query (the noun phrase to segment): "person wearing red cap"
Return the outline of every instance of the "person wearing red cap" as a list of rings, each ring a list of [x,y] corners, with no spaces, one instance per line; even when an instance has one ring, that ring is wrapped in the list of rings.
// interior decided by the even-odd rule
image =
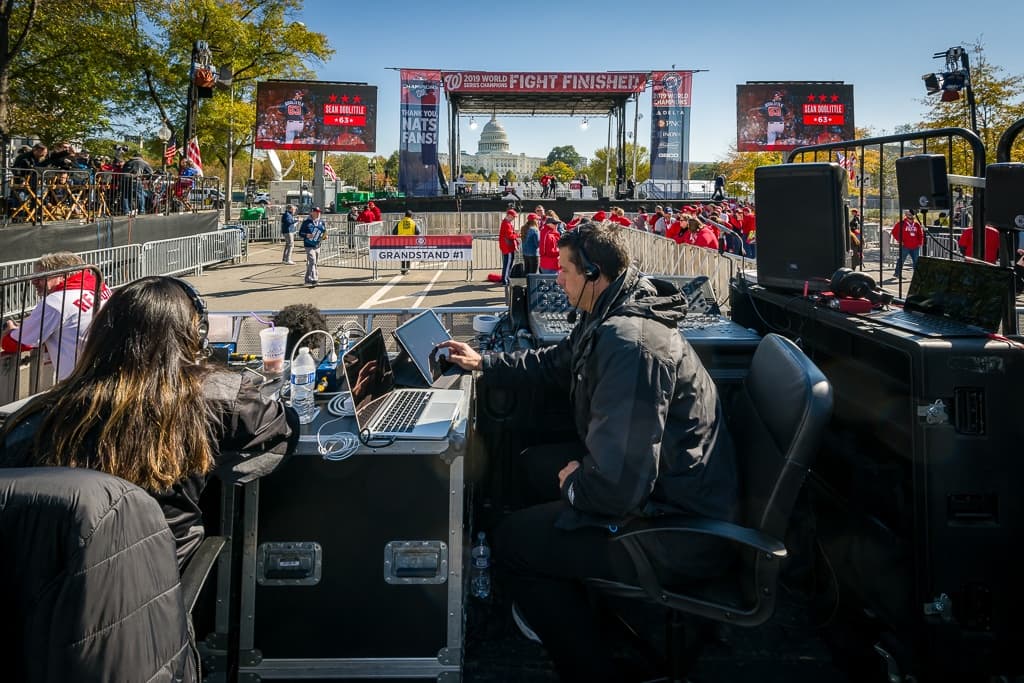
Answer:
[[[500,250],[502,254],[502,269],[501,284],[508,285],[515,253],[519,244],[519,237],[516,232],[514,222],[518,214],[514,209],[508,209],[505,217],[500,224],[498,241]]]
[[[607,216],[606,211],[600,210],[593,215],[591,219],[594,222],[602,222],[607,220]]]
[[[367,209],[373,213],[374,221],[382,221],[382,213],[380,208],[372,201],[370,201],[367,206]]]

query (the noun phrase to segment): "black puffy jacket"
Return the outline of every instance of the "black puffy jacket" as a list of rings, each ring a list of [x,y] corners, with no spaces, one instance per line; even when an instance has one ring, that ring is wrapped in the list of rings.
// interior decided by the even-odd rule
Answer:
[[[630,518],[679,511],[733,522],[737,511],[737,485],[733,445],[726,428],[716,387],[696,354],[677,328],[686,312],[685,298],[669,283],[642,277],[630,267],[600,295],[591,314],[584,314],[570,336],[555,346],[523,353],[489,355],[484,359],[484,372],[500,381],[525,381],[553,386],[570,393],[577,434],[588,450],[581,467],[567,478],[561,492],[570,509],[559,519],[559,527],[568,528],[597,524],[618,524]]]

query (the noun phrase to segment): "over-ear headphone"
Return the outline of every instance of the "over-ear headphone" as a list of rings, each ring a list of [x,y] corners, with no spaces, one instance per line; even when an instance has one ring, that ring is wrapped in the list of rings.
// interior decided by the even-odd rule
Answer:
[[[198,291],[188,282],[179,278],[173,277],[168,277],[168,279],[176,283],[186,294],[189,298],[199,318],[197,329],[200,339],[200,353],[207,356],[209,352],[209,343],[208,339],[209,325],[208,310],[205,301]]]
[[[580,257],[582,265],[582,270],[585,280],[593,282],[597,280],[601,275],[601,271],[599,266],[591,262],[583,245],[585,238],[583,230],[590,231],[586,228],[578,227],[574,233],[576,236],[574,242],[574,246]]]
[[[892,296],[878,289],[876,281],[865,273],[854,271],[849,268],[840,268],[833,274],[830,285],[833,293],[838,297],[863,298],[877,304],[887,304],[892,300]]]

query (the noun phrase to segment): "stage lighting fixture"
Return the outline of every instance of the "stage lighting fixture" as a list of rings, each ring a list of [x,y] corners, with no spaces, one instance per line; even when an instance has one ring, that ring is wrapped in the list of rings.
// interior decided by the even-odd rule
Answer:
[[[960,97],[960,92],[967,84],[967,73],[963,70],[957,70],[957,71],[927,74],[921,77],[925,84],[926,90],[929,95],[941,92],[941,99],[946,102],[957,101]]]
[[[475,121],[475,117],[471,117],[469,125],[470,130],[476,130],[478,126],[478,125]]]
[[[581,130],[587,130],[589,126],[589,122],[587,117],[584,117],[582,121],[579,126]]]
[[[942,88],[939,74],[931,73],[922,76],[927,92],[930,95],[939,92]]]

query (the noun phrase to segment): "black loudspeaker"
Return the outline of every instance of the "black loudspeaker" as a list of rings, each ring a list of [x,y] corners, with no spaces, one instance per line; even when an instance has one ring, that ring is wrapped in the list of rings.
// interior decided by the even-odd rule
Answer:
[[[846,170],[834,163],[808,163],[758,167],[755,171],[755,187],[758,283],[764,286],[800,290],[823,291],[829,288],[831,275],[846,264],[849,238],[846,222]]]
[[[1024,231],[1024,163],[997,163],[987,165],[985,195],[985,223],[1002,230]]]
[[[922,209],[950,209],[950,197],[945,156],[937,154],[921,154],[898,158],[895,162],[900,209],[911,209],[915,211]]]

